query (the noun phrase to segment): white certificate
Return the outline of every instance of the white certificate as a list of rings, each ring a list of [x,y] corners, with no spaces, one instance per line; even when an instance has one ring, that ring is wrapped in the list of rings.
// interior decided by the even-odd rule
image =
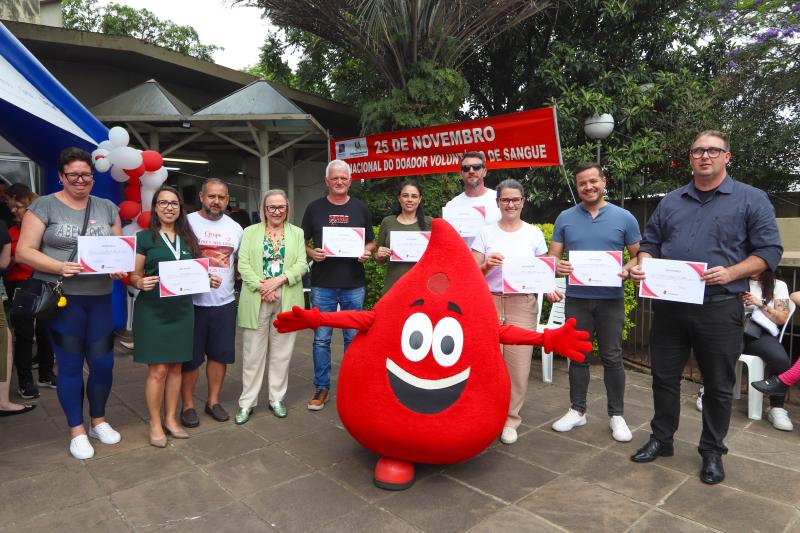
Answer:
[[[568,280],[570,285],[581,286],[622,287],[622,280],[619,276],[623,265],[623,251],[569,251],[569,261],[573,267],[573,271],[569,275]]]
[[[77,256],[82,268],[81,274],[106,274],[118,272],[132,272],[135,268],[136,236],[78,236],[77,241],[78,250]]]
[[[444,219],[453,226],[462,238],[474,238],[487,223],[487,206],[444,206],[442,212]]]
[[[642,268],[647,277],[640,284],[639,296],[648,298],[698,304],[703,304],[705,285],[702,275],[707,268],[706,263],[648,258],[644,258],[642,262]]]
[[[430,240],[431,235],[431,231],[390,231],[389,236],[389,241],[391,252],[390,257],[390,261],[397,262],[415,262],[419,261],[426,249]]]
[[[209,261],[208,257],[200,259],[194,259],[159,262],[159,285],[160,297],[171,297],[210,292]]]
[[[357,258],[363,256],[365,249],[365,229],[360,227],[322,227],[322,248],[327,257],[334,257]]]
[[[504,257],[502,264],[503,293],[545,293],[555,291],[556,287],[555,280],[555,257]]]

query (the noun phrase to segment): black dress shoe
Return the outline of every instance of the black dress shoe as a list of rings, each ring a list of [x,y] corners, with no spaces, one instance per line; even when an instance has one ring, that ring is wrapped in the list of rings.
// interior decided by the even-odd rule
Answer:
[[[701,481],[708,484],[715,484],[719,483],[725,479],[725,473],[720,455],[709,454],[703,456],[703,462],[700,477]]]
[[[672,444],[664,444],[651,437],[649,441],[634,454],[631,456],[631,460],[639,463],[643,463],[655,461],[659,456],[668,457],[674,455],[674,450]]]
[[[782,382],[777,376],[773,376],[764,380],[752,382],[751,385],[758,391],[766,395],[782,397],[787,393],[790,387]]]
[[[200,422],[196,410],[192,408],[181,411],[180,419],[181,423],[184,427],[193,428],[198,427]]]
[[[229,420],[229,415],[219,402],[211,406],[206,403],[205,409],[205,413],[211,416],[217,421],[222,422]]]

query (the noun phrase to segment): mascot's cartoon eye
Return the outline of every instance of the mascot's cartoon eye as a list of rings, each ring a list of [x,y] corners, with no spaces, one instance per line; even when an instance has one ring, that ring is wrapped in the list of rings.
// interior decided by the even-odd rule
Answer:
[[[429,351],[432,343],[433,329],[432,323],[429,317],[423,313],[416,313],[408,317],[403,327],[401,339],[402,351],[406,358],[413,362],[417,362],[425,358]]]
[[[462,352],[463,344],[463,332],[460,323],[454,318],[450,317],[446,317],[438,322],[433,332],[433,354],[435,359],[441,366],[446,367],[454,365],[459,359]]]

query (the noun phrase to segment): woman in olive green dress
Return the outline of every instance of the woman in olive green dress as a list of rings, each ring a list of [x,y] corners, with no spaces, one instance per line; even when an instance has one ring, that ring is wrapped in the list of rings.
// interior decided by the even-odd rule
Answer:
[[[135,349],[134,361],[149,364],[145,392],[150,421],[150,444],[157,447],[165,447],[167,442],[165,431],[177,438],[188,438],[188,434],[181,427],[176,418],[177,403],[180,395],[182,362],[192,359],[194,311],[191,295],[160,298],[158,270],[161,262],[190,259],[200,256],[197,240],[188,223],[183,202],[177,190],[168,186],[161,186],[153,196],[149,229],[137,232],[137,250],[135,270],[130,279],[132,284],[141,291],[136,299],[133,321]],[[161,406],[164,402],[164,420],[161,419]],[[220,281],[212,276],[212,287]]]
[[[397,214],[390,215],[384,218],[380,225],[376,242],[378,247],[374,259],[381,264],[387,261],[391,257],[390,238],[390,231],[430,231],[432,218],[424,215],[424,207],[421,188],[415,180],[408,179],[400,184],[397,200],[398,204]],[[417,263],[411,262],[395,262],[389,261],[386,272],[386,277],[383,290],[384,295],[396,281]]]

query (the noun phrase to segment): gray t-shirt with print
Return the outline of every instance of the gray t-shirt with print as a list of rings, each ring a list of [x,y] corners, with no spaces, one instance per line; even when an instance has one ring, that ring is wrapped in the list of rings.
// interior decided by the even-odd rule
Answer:
[[[39,251],[52,258],[61,261],[67,261],[75,248],[84,220],[85,209],[76,210],[66,205],[53,194],[37,198],[27,209],[45,224],[45,229]],[[84,236],[107,236],[113,234],[113,226],[118,217],[118,207],[109,200],[92,196],[90,216]],[[81,275],[64,278],[63,287],[65,294],[82,295],[102,295],[110,293],[112,289],[112,281],[108,275],[100,274],[98,275]],[[57,279],[58,275],[36,271],[34,278],[50,281]]]

